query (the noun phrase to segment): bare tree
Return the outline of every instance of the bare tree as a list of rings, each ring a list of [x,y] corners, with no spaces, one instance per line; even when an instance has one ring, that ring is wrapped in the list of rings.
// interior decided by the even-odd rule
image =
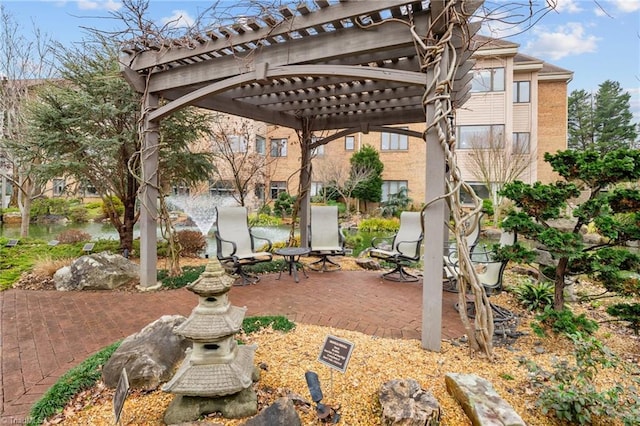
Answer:
[[[212,128],[212,152],[215,159],[215,174],[220,182],[229,182],[232,196],[240,205],[246,206],[251,189],[267,181],[267,174],[271,164],[276,161],[277,157],[268,156],[265,136],[266,130],[266,125],[249,120],[214,112]]]
[[[531,152],[528,139],[524,138],[518,141],[509,140],[505,141],[502,133],[494,135],[490,132],[484,132],[473,135],[470,139],[471,148],[468,153],[468,159],[471,165],[470,169],[476,179],[484,184],[489,191],[494,209],[494,225],[499,226],[500,212],[505,198],[499,193],[503,186],[521,177],[532,165],[536,158]]]
[[[368,180],[373,174],[373,170],[364,167],[352,166],[346,163],[329,159],[323,159],[316,167],[316,176],[323,184],[324,188],[330,188],[336,191],[340,197],[344,199],[348,211],[352,211],[352,195],[357,186],[361,183]]]
[[[44,182],[37,178],[34,167],[45,160],[40,152],[26,149],[27,127],[26,113],[27,104],[34,89],[54,74],[50,59],[50,40],[34,26],[32,39],[20,33],[20,28],[11,15],[0,4],[0,164],[0,172],[3,182],[11,182],[13,186],[11,203],[19,207],[22,219],[20,235],[24,237],[28,236],[29,229],[31,201],[42,193]],[[2,186],[3,195],[6,189]]]

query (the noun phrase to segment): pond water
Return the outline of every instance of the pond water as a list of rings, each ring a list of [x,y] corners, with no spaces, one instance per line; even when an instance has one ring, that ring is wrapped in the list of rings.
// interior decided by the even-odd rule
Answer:
[[[54,240],[61,232],[72,229],[76,229],[87,233],[91,235],[93,240],[109,239],[118,240],[118,235],[112,225],[107,223],[86,223],[80,224],[74,223],[66,224],[57,223],[53,224],[31,224],[29,228],[29,237],[47,241]],[[252,230],[255,236],[269,239],[273,242],[287,241],[289,235],[290,227],[253,227]],[[15,225],[3,224],[0,227],[0,237],[12,239],[20,239],[20,224]],[[210,257],[216,253],[216,245],[213,231],[209,231],[206,237],[207,243],[206,252]],[[176,226],[175,231],[186,230],[184,229],[199,231],[199,228],[195,226]],[[137,226],[134,229],[134,238],[139,238],[139,230]],[[161,238],[160,230],[158,230],[158,237]]]

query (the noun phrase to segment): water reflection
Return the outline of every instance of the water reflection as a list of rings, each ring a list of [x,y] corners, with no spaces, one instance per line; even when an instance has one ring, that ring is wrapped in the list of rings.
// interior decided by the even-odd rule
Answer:
[[[65,224],[56,223],[52,224],[31,224],[29,228],[29,237],[49,241],[55,239],[61,232],[69,230],[78,230],[90,234],[93,240],[118,240],[118,234],[111,224],[105,223],[92,223],[79,224],[75,223]],[[267,238],[274,242],[288,241],[290,227],[279,226],[281,227],[253,227],[252,230],[257,237]],[[4,237],[10,239],[20,239],[20,224],[2,224],[0,227],[0,237]],[[206,234],[207,245],[206,254],[213,256],[216,252],[216,245],[213,230]],[[200,231],[198,227],[194,226],[175,226],[176,233],[182,230],[193,230]],[[139,229],[137,225],[134,228],[134,238],[139,238]],[[158,228],[158,239],[163,238]]]

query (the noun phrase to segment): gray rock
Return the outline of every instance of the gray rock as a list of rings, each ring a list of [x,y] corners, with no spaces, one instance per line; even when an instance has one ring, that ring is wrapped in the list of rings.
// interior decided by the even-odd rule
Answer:
[[[133,280],[139,280],[139,266],[120,255],[104,252],[82,256],[75,260],[70,266],[59,269],[53,276],[54,282],[57,290],[63,291],[88,289],[92,290],[115,289]]]
[[[176,367],[183,359],[187,348],[191,346],[191,342],[184,338],[173,333],[173,329],[184,322],[186,318],[179,315],[170,316],[166,315],[143,328],[140,332],[127,337],[112,355],[103,368],[102,379],[107,387],[115,388],[122,370],[126,369],[131,388],[144,389],[156,389],[160,383],[169,380]]]
[[[289,398],[283,398],[278,399],[272,404],[257,415],[244,423],[243,426],[297,426],[301,425],[300,417],[295,409],[293,401]]]
[[[514,410],[511,405],[502,399],[495,390],[490,382],[476,375],[468,374],[449,373],[445,375],[446,387],[449,393],[456,399],[470,419],[472,424],[479,425],[527,426],[526,424]]]
[[[257,396],[254,390],[250,387],[235,394],[222,397],[213,398],[192,396],[176,395],[165,412],[164,421],[167,425],[174,425],[197,420],[203,415],[216,412],[220,412],[224,418],[233,419],[254,416],[257,412]]]
[[[422,389],[417,381],[413,379],[394,379],[383,384],[379,393],[379,400],[382,407],[382,425],[388,425],[417,426],[438,425],[440,421],[441,411],[440,406],[436,398],[429,392]]]

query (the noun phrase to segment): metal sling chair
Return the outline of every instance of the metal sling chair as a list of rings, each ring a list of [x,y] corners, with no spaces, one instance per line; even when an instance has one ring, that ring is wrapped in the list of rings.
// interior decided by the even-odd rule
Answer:
[[[271,241],[265,238],[257,237],[252,234],[248,222],[248,213],[246,207],[216,207],[216,227],[215,234],[217,250],[216,256],[221,263],[232,268],[232,273],[237,275],[243,279],[240,285],[244,285],[259,282],[259,276],[250,274],[243,270],[243,266],[251,265],[262,262],[267,262],[272,260],[271,247]],[[264,240],[267,245],[266,251],[255,252],[254,239]]]
[[[338,220],[338,210],[337,206],[311,206],[311,211],[310,230],[309,234],[310,256],[321,258],[307,266],[311,269],[323,272],[341,270],[341,265],[333,261],[329,256],[344,256],[345,252],[344,243],[345,239]]]
[[[416,262],[420,260],[422,242],[424,237],[424,231],[423,216],[421,212],[410,212],[406,211],[401,213],[400,218],[400,226],[398,232],[393,236],[390,245],[389,242],[390,237],[384,238],[377,237],[372,240],[372,247],[369,251],[369,256],[396,264],[394,269],[382,275],[384,279],[395,281],[408,282],[419,281],[418,277],[407,272],[405,268],[408,264]]]

